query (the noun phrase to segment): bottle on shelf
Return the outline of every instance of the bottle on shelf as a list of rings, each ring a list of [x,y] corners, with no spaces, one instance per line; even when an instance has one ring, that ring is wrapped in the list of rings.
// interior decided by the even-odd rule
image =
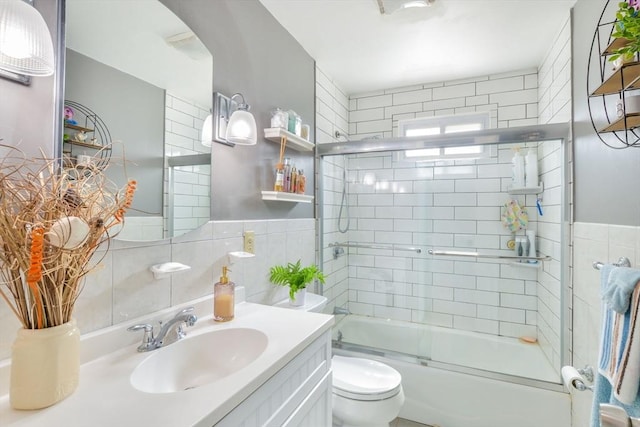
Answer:
[[[285,191],[284,190],[284,164],[280,163],[276,164],[275,176],[274,191],[279,192]]]
[[[284,165],[283,186],[283,191],[286,192],[291,192],[291,163],[290,158],[285,158],[284,161]]]
[[[533,230],[527,230],[526,233],[529,243],[529,251],[527,255],[529,257],[537,257],[537,252],[535,238],[536,240],[536,232]],[[537,264],[538,262],[539,261],[533,259],[529,259],[528,262],[532,264]]]
[[[271,128],[279,128],[288,129],[289,113],[278,108],[277,108],[271,112],[272,117],[271,118]]]
[[[526,171],[525,176],[525,187],[530,188],[537,187],[539,183],[538,180],[538,163],[537,154],[534,149],[530,149],[525,157],[525,167]]]
[[[521,188],[525,186],[525,169],[524,158],[517,148],[512,161],[512,188]]]
[[[296,193],[299,194],[304,194],[306,189],[306,178],[304,174],[304,172],[301,168],[298,173],[296,180],[297,184],[296,185]]]

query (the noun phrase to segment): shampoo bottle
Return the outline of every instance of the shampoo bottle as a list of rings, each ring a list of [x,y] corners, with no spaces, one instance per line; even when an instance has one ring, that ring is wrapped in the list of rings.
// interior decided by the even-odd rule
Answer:
[[[526,187],[530,188],[537,187],[539,183],[538,180],[538,166],[537,153],[532,149],[530,149],[525,157],[526,170],[525,181]]]
[[[533,230],[527,230],[526,233],[527,237],[529,241],[529,251],[527,255],[528,257],[532,257],[533,258],[537,257],[537,252],[535,240],[536,238],[536,232]],[[533,259],[529,259],[528,262],[533,264],[537,264],[538,262],[539,261]]]
[[[306,190],[306,178],[303,170],[299,170],[298,172],[297,181],[296,193],[299,194],[304,194]]]
[[[512,171],[512,188],[523,188],[525,185],[525,166],[524,159],[521,153],[517,149],[511,162],[513,162]]]
[[[227,266],[223,266],[222,275],[219,282],[214,285],[214,320],[220,322],[231,321],[234,317],[234,298],[235,284],[229,280],[227,276],[228,268]]]

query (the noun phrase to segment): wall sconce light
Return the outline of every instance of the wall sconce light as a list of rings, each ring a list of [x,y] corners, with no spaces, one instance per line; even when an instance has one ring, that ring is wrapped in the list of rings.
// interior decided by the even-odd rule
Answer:
[[[246,104],[243,95],[239,93],[234,94],[230,98],[218,92],[214,92],[212,121],[214,122],[212,127],[213,135],[210,140],[231,146],[237,145],[255,145],[257,142],[257,129],[255,119],[249,111],[250,106]],[[240,97],[242,102],[238,103],[233,100],[237,97]]]
[[[213,125],[212,120],[212,114],[208,114],[204,121],[201,132],[201,144],[206,147],[211,147],[212,143],[212,129]]]
[[[54,54],[53,43],[46,23],[41,15],[32,5],[32,0],[9,0],[0,3],[0,76],[26,85],[30,84],[30,76],[48,76],[54,73]]]

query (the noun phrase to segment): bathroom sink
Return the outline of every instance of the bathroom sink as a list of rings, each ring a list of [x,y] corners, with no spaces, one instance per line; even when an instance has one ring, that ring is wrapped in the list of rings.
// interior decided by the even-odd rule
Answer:
[[[215,382],[241,370],[258,358],[266,349],[268,341],[267,337],[263,332],[249,328],[233,328],[213,331],[184,339],[161,349],[157,350],[135,368],[130,379],[134,388],[147,393],[172,393],[192,389]]]

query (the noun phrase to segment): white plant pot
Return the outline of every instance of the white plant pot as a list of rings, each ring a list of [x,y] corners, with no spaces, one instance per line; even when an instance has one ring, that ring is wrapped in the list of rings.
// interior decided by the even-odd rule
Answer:
[[[80,333],[73,318],[71,321],[59,326],[42,329],[20,329],[12,348],[12,356],[10,386],[10,404],[15,409],[32,410],[50,406],[67,397],[77,388],[79,380],[79,371]]]
[[[295,306],[303,306],[305,303],[306,292],[306,288],[305,288],[298,290],[294,295],[294,299],[290,299],[289,301],[290,305]]]

